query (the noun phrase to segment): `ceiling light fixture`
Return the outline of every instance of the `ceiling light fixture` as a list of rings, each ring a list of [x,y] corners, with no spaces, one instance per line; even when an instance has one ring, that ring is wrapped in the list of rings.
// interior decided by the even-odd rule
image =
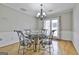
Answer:
[[[43,10],[42,6],[44,5],[42,4],[40,4],[41,7],[40,12],[37,13],[36,17],[40,19],[40,20],[44,20],[42,19],[46,18],[46,14]]]

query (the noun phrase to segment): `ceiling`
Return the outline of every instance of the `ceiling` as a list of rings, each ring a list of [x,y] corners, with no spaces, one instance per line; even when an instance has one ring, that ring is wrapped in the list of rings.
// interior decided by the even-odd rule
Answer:
[[[40,4],[42,3],[4,3],[3,5],[7,6],[13,9],[28,15],[35,17],[38,12],[40,12],[40,7],[41,9]],[[47,13],[45,14],[49,15],[60,12],[72,9],[73,8],[75,4],[73,3],[43,3],[43,10]]]

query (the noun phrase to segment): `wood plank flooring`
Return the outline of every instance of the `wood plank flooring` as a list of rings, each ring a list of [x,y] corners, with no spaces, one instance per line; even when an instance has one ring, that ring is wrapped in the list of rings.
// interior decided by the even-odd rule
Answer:
[[[31,47],[27,50],[25,50],[25,55],[50,55],[49,51],[50,53],[51,51],[51,55],[77,55],[77,53],[74,47],[72,42],[71,41],[57,40],[53,40],[52,43],[50,50],[50,52],[48,48],[47,49],[43,49],[39,50],[36,52],[35,53],[32,49],[32,47]],[[21,49],[19,54],[18,53],[18,43],[17,43],[3,47],[0,48],[0,52],[8,52],[9,55],[17,55],[22,55],[22,49]],[[47,45],[47,47],[48,47],[48,46]]]

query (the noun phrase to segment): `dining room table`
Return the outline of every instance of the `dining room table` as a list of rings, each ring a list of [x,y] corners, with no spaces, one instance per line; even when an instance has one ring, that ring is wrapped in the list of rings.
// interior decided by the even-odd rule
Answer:
[[[40,51],[40,46],[41,42],[40,42],[43,38],[42,39],[43,34],[40,32],[31,32],[33,33],[29,34],[31,40],[32,39],[34,41],[33,44],[33,48],[34,52],[37,52],[39,48]],[[48,37],[49,41],[48,43],[50,43],[50,41],[51,41],[53,37],[49,35]],[[50,44],[49,47],[49,52],[51,49],[50,48]]]
[[[34,52],[37,52],[38,48],[38,45],[41,43],[39,41],[42,34],[41,32],[33,32],[29,34],[28,34],[31,40],[32,39],[34,41],[33,44],[33,48]],[[40,47],[39,46],[39,48],[40,48]]]

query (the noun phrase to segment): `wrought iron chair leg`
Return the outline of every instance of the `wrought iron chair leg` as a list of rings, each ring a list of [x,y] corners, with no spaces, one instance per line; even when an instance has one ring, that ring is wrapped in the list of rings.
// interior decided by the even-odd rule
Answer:
[[[38,51],[40,51],[41,44],[40,46],[41,43],[39,41],[38,47],[39,45],[38,49],[39,47]]]
[[[49,44],[49,53],[51,56],[51,48]]]
[[[23,56],[24,54],[24,45],[23,47]]]
[[[20,46],[19,44],[18,53],[19,55]]]
[[[24,49],[25,51],[25,46],[23,46],[23,54],[24,56],[25,52]]]
[[[34,46],[35,42],[33,42],[33,49],[34,51]],[[33,38],[33,40],[34,40],[34,39]]]
[[[49,39],[49,53],[51,56],[51,47],[50,40],[52,39]]]
[[[40,47],[41,47],[39,43],[39,50],[40,52]]]

